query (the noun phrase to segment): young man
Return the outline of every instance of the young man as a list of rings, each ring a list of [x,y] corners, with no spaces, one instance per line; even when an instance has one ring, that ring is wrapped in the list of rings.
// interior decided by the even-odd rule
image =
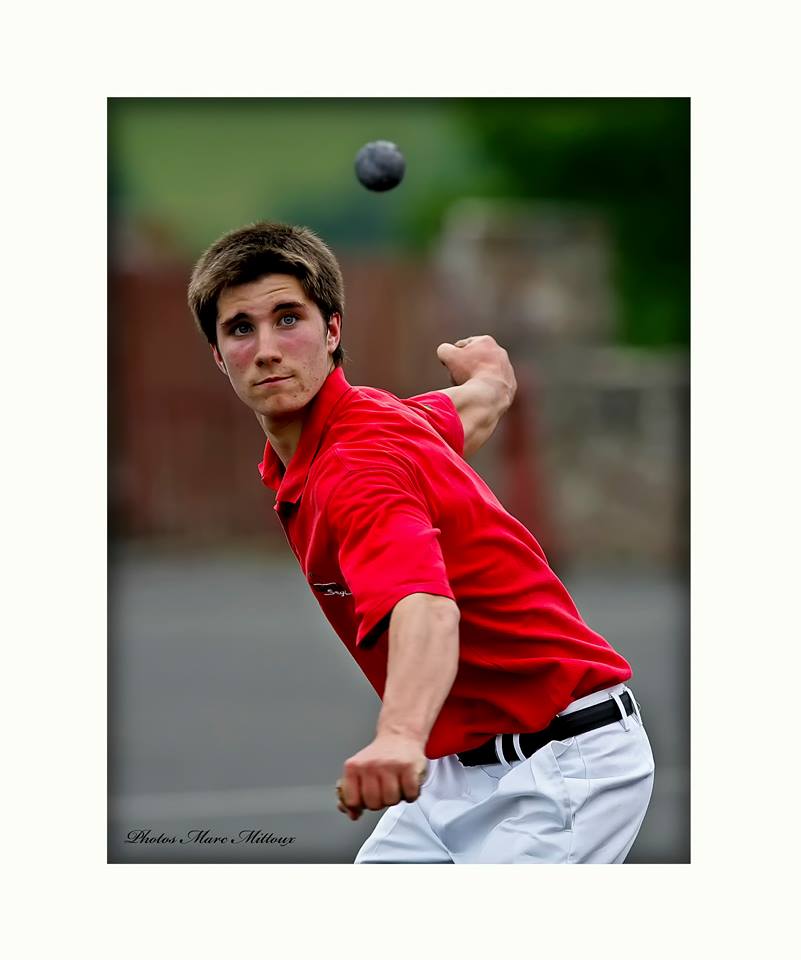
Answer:
[[[622,862],[636,838],[650,799],[655,765],[637,705],[624,682],[632,676],[628,663],[585,623],[530,532],[509,514],[464,459],[486,442],[514,398],[517,383],[506,352],[489,336],[471,337],[436,348],[455,385],[403,401],[377,388],[351,386],[343,376],[341,342],[344,286],[336,258],[322,241],[306,228],[259,222],[221,237],[196,263],[188,301],[218,367],[263,428],[268,440],[259,470],[264,484],[276,491],[275,509],[294,553],[327,618],[382,699],[375,739],[345,762],[337,790],[340,810],[356,820],[364,809],[388,809],[358,854],[356,862]]]

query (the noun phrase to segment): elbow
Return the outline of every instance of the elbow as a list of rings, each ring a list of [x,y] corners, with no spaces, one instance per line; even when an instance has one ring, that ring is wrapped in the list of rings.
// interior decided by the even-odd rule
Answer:
[[[397,602],[392,612],[392,620],[425,618],[425,621],[435,627],[440,627],[445,630],[458,628],[460,617],[459,608],[455,601],[446,596],[424,593],[410,594]]]
[[[459,634],[460,612],[456,603],[448,598],[440,597],[435,599],[443,602],[437,604],[437,619],[434,630],[445,643],[448,650],[449,669],[451,674],[451,684],[455,677],[458,667],[459,648],[460,644]]]
[[[445,653],[447,666],[445,668],[450,676],[450,684],[454,681],[458,668],[460,640],[459,626],[460,622],[460,613],[458,605],[451,599],[443,597],[431,597],[432,600],[439,601],[432,607],[430,623],[432,635],[437,638],[438,644]]]
[[[427,608],[428,620],[434,629],[440,629],[444,632],[458,631],[460,619],[460,611],[458,605],[450,597],[422,594],[423,602]]]
[[[452,599],[445,597],[434,598],[441,602],[436,605],[436,612],[440,621],[446,629],[458,630],[461,614],[458,606]]]

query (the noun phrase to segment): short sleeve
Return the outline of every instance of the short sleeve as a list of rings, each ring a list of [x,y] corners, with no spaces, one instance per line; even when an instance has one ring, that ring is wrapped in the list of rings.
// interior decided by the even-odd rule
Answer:
[[[416,396],[400,401],[406,406],[424,417],[437,432],[459,456],[463,456],[464,446],[464,427],[453,402],[448,395],[440,391],[434,391]]]
[[[354,468],[337,455],[341,472],[335,487],[330,486],[324,509],[327,525],[338,551],[339,566],[354,600],[357,620],[356,646],[372,641],[383,628],[395,605],[406,596],[416,593],[427,593],[455,599],[449,583],[439,540],[440,530],[433,526],[426,504],[403,467],[393,462],[360,462]]]

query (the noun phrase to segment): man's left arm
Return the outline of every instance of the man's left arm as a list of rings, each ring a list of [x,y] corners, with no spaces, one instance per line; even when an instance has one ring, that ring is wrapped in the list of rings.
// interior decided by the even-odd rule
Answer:
[[[493,433],[500,419],[513,402],[517,388],[517,381],[506,350],[489,335],[467,337],[452,344],[443,342],[437,349],[438,359],[448,370],[454,385],[439,391],[451,399],[462,423],[464,435],[463,457],[467,458],[479,449]]]
[[[357,820],[363,808],[378,810],[404,800],[411,802],[417,799],[426,768],[425,746],[431,729],[452,686],[457,673],[459,640],[459,610],[455,602],[447,597],[416,592],[400,600],[393,609],[389,627],[388,672],[375,740],[345,762],[341,787],[344,804],[339,808]]]

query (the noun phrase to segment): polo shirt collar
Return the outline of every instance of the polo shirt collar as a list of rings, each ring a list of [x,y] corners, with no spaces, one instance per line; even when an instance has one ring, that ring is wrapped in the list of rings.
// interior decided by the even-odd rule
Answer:
[[[283,502],[297,503],[303,493],[310,467],[320,445],[327,421],[341,397],[353,388],[346,380],[341,367],[336,367],[328,376],[310,404],[297,449],[283,474],[283,463],[267,441],[263,459],[258,468],[264,485],[277,491],[275,509]]]

